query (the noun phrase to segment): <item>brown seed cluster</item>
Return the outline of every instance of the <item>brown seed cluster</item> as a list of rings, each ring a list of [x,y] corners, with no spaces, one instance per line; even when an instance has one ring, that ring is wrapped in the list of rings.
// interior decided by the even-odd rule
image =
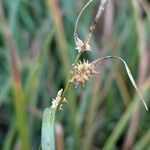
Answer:
[[[75,65],[74,66],[72,73],[71,71],[72,76],[70,82],[72,82],[76,85],[74,86],[79,86],[77,85],[82,84],[84,87],[84,83],[88,80],[89,80],[89,77],[93,75],[95,72],[96,74],[96,72],[93,67],[93,65],[90,65],[92,64],[87,61],[89,60],[85,61],[85,59],[83,62],[79,61],[80,62]]]

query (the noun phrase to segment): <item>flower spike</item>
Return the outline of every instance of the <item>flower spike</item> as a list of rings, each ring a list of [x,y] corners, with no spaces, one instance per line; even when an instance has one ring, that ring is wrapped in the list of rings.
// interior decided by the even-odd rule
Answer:
[[[56,110],[59,105],[60,99],[61,101],[61,97],[63,90],[62,88],[61,90],[59,90],[55,99],[53,99],[52,103],[51,108],[56,108]],[[63,102],[67,102],[68,103],[66,99],[64,97]],[[62,109],[62,103],[59,108],[61,111]]]

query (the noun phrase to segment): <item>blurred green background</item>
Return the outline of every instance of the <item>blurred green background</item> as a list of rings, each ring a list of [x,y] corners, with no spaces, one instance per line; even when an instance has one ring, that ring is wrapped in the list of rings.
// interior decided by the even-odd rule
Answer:
[[[51,105],[51,100],[56,97],[57,91],[64,87],[77,52],[74,48],[73,33],[75,22],[78,15],[88,0],[0,0],[0,149],[5,150],[35,149],[40,149],[41,135],[41,123],[43,110]],[[131,83],[123,66],[114,61],[110,60],[102,64],[98,69],[99,73],[86,83],[84,87],[80,86],[76,89],[73,85],[66,97],[69,103],[63,106],[63,110],[59,112],[56,125],[56,144],[57,150],[97,150],[101,149],[110,150],[120,149],[125,150],[129,149],[142,150],[150,150],[150,112],[147,112],[136,96],[136,92]],[[92,52],[83,53],[81,60],[83,58],[93,61],[100,56],[111,55],[116,55],[122,57],[127,63],[149,107],[150,107],[150,10],[149,0],[125,0],[109,0],[107,7],[103,16],[99,21],[94,32],[91,42]],[[94,18],[101,0],[94,0],[91,4],[84,12],[79,21],[77,31],[81,39],[84,39]]]

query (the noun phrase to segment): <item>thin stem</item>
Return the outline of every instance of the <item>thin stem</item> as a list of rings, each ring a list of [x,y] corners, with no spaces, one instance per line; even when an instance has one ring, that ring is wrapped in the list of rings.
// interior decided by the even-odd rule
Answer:
[[[132,84],[137,92],[137,93],[139,96],[147,111],[148,111],[148,108],[141,94],[140,90],[139,90],[133,77],[128,66],[125,61],[121,58],[117,56],[104,56],[106,57],[101,57],[95,61],[93,62],[92,63],[93,66],[95,67],[99,64],[105,60],[110,59],[117,59],[121,61],[124,65],[127,72],[129,78]]]
[[[61,97],[61,101],[60,99],[57,109],[58,110],[63,101],[63,100],[69,89],[71,85],[70,78],[71,80],[71,73],[70,73],[67,83]],[[74,63],[75,65],[77,63],[80,58],[80,57],[82,53],[78,53],[78,55],[77,55],[75,60]]]
[[[93,0],[89,0],[89,2],[83,7],[78,16],[76,20],[74,31],[74,39],[75,41],[75,37],[77,33],[77,28],[78,22],[82,14],[86,8]]]
[[[102,0],[100,3],[98,10],[98,11],[94,20],[91,26],[90,27],[88,35],[85,41],[85,43],[88,43],[90,40],[94,30],[98,21],[104,12],[106,7],[106,5],[108,1],[109,0]]]
[[[75,65],[78,61],[80,58],[81,54],[82,54],[84,49],[84,45],[88,44],[89,43],[92,36],[94,30],[99,19],[102,15],[104,11],[108,0],[104,0],[100,2],[100,5],[98,11],[94,20],[90,27],[89,31],[83,43],[84,43],[82,47],[81,46],[81,50],[78,51],[78,55],[77,55],[75,60],[73,64]],[[57,109],[57,112],[59,108],[62,103],[64,98],[69,90],[69,89],[71,85],[70,78],[71,80],[71,72],[67,81],[67,83],[61,97],[61,101],[60,99]],[[76,21],[74,31],[74,41],[75,39],[76,34],[77,36],[77,31],[76,33],[78,22],[82,14],[85,9],[93,0],[89,0],[89,1],[83,8],[79,14]]]

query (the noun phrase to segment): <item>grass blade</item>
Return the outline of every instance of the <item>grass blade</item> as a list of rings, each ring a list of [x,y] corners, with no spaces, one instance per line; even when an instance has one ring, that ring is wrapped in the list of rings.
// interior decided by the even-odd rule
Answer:
[[[112,133],[108,138],[105,144],[104,145],[103,150],[108,150],[112,149],[120,136],[123,132],[125,128],[132,113],[134,108],[137,106],[138,102],[136,98],[129,104],[129,105],[127,109],[122,116],[120,120],[114,129]],[[149,89],[144,89],[144,92],[145,94],[148,90]]]
[[[55,136],[54,131],[55,117],[56,109],[52,108],[46,108],[44,111],[42,123],[42,136],[41,138],[42,150],[55,150]]]
[[[149,143],[150,144],[149,140],[150,142],[150,130],[137,142],[133,148],[133,150],[141,150],[147,148],[145,147],[149,145],[150,147]]]

